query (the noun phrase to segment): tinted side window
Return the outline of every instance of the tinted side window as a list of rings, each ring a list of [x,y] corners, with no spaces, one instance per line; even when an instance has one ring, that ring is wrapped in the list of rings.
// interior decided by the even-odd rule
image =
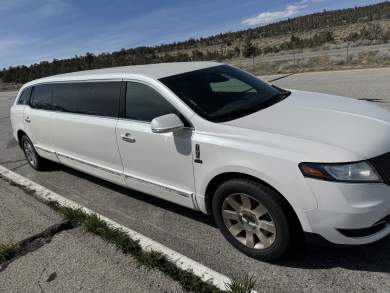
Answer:
[[[17,102],[18,105],[24,105],[29,104],[31,93],[32,88],[30,87],[25,89],[24,89],[19,98]]]
[[[39,85],[34,87],[32,98],[30,103],[31,107],[39,109],[49,110],[51,109],[52,97],[52,89],[51,85]]]
[[[174,113],[181,116],[175,108],[163,97],[156,91],[148,86],[139,83],[129,82],[127,83],[126,102],[126,118],[136,120],[149,122],[155,118],[167,114]]]
[[[118,117],[120,90],[121,82],[78,82],[74,83],[55,84],[53,88],[53,110],[74,113],[111,117]]]

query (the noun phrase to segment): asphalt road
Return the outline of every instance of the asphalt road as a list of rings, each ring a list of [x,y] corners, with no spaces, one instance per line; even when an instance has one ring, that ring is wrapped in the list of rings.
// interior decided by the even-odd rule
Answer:
[[[272,83],[285,88],[319,92],[344,96],[375,102],[384,107],[390,110],[390,68],[379,68],[377,69],[349,70],[306,73],[295,74],[282,78],[287,75],[276,75],[260,76],[260,78],[266,81],[277,80]]]
[[[369,246],[353,248],[338,248],[306,247],[304,253],[276,264],[264,263],[245,256],[230,246],[224,239],[215,226],[211,218],[200,213],[130,190],[119,187],[63,166],[57,166],[48,172],[36,172],[28,166],[21,151],[12,137],[9,116],[9,108],[16,93],[0,93],[0,163],[62,195],[76,201],[169,247],[213,269],[230,277],[241,276],[246,273],[253,274],[257,280],[257,289],[262,292],[358,292],[362,291],[377,292],[390,292],[390,238]],[[368,99],[383,99],[382,105],[387,107],[390,100],[388,95],[390,76],[390,69],[301,74],[278,80],[276,84],[290,88],[319,91]],[[268,76],[264,80],[269,80],[273,78]]]
[[[62,218],[59,214],[47,206],[37,201],[34,197],[28,196],[18,188],[10,184],[0,177],[0,244],[6,244],[17,243],[23,240],[31,237],[45,230],[50,226],[60,222]]]

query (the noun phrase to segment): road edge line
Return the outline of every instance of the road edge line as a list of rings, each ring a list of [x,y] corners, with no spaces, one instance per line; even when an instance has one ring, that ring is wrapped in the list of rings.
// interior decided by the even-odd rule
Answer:
[[[132,239],[138,241],[142,249],[146,251],[157,251],[165,256],[179,268],[192,273],[202,279],[202,281],[210,283],[222,290],[225,291],[227,285],[233,283],[230,278],[207,267],[190,258],[183,255],[169,248],[158,242],[147,237],[142,234],[116,222],[92,210],[64,197],[37,183],[0,165],[0,175],[9,180],[34,192],[37,198],[45,202],[56,202],[61,206],[70,208],[79,209],[89,215],[93,214],[98,216],[103,221],[113,228],[120,229],[128,235]]]

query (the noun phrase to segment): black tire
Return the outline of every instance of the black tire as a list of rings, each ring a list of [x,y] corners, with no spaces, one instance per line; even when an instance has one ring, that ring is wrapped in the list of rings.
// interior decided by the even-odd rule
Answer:
[[[223,183],[216,189],[212,203],[212,210],[216,223],[224,236],[234,247],[250,257],[265,261],[273,261],[281,258],[287,254],[290,248],[294,246],[292,238],[293,229],[294,229],[293,221],[290,217],[289,207],[283,198],[276,191],[269,187],[254,181],[243,179],[233,179]],[[253,236],[253,232],[242,231],[243,235],[250,232],[260,247],[252,248],[242,243],[243,240],[239,241],[239,236],[242,239],[247,238],[239,234],[235,237],[229,230],[222,215],[223,203],[226,207],[225,199],[229,197],[235,196],[235,194],[239,194],[237,199],[240,200],[241,194],[248,195],[251,199],[251,205],[254,206],[259,203],[265,207],[268,213],[266,216],[271,217],[273,226],[276,231],[268,243],[268,247],[261,247],[262,243],[260,239],[257,235]],[[240,225],[242,226],[243,221],[248,224],[247,220],[243,220],[242,213],[240,213]],[[236,223],[233,219],[231,223]],[[231,212],[236,213],[235,209]],[[258,218],[256,215],[257,220],[262,218]]]
[[[20,140],[20,145],[25,155],[26,159],[28,163],[33,169],[38,170],[44,170],[47,165],[48,165],[48,161],[45,159],[39,156],[39,155],[36,151],[32,142],[28,137],[27,135],[23,135]],[[34,159],[30,158],[32,157],[30,156],[34,156]],[[30,154],[27,153],[30,152]]]

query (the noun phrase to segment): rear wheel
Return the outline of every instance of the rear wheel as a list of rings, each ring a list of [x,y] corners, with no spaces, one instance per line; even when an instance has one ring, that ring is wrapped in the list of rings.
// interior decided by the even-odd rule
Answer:
[[[221,184],[217,189],[214,195],[212,206],[215,220],[225,238],[235,247],[247,255],[258,259],[270,261],[280,258],[286,254],[292,244],[292,227],[289,223],[288,214],[288,209],[285,202],[277,192],[270,188],[254,181],[242,179],[232,179]]]
[[[44,167],[47,161],[39,156],[35,149],[33,144],[29,138],[25,135],[24,134],[21,138],[21,146],[24,152],[26,159],[30,166],[36,170],[42,170]]]

